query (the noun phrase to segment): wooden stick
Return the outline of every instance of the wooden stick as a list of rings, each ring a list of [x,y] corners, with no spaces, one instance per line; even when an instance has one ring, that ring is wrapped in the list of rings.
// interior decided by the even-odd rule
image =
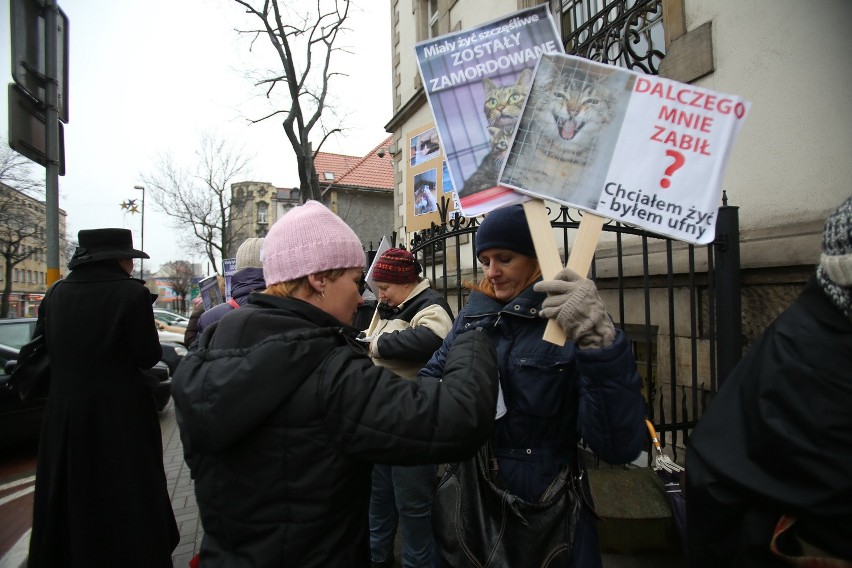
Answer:
[[[365,333],[365,337],[371,337],[375,331],[375,330],[380,319],[379,315],[378,304],[378,299],[377,301],[377,305],[373,315],[369,326]]]
[[[524,202],[524,208],[538,259],[542,272],[543,279],[552,279],[562,269],[560,257],[551,231],[551,227],[543,201],[539,199]],[[604,221],[604,217],[585,212],[579,226],[578,233],[570,253],[566,267],[584,277],[588,275],[593,257]],[[557,345],[564,345],[567,338],[564,331],[555,320],[549,320],[544,334],[543,339]]]

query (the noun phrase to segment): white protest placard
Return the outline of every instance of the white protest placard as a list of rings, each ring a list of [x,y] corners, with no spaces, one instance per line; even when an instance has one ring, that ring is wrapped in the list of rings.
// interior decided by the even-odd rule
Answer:
[[[497,183],[499,173],[531,82],[534,67],[542,53],[562,53],[562,44],[551,15],[545,4],[508,15],[474,28],[448,34],[419,43],[415,47],[418,65],[452,180],[464,216],[476,216],[502,206],[523,201],[529,198]]]
[[[222,263],[223,269],[223,275],[225,279],[225,300],[232,298],[232,277],[237,272],[236,267],[236,258],[229,258],[227,259],[223,259]]]
[[[383,236],[372,262],[365,275],[365,282],[372,292],[378,297],[378,289],[372,275],[375,266],[382,254],[392,247],[390,242],[385,235]]]
[[[381,257],[383,253],[391,248],[391,242],[384,235],[377,249],[373,260],[365,276],[365,281],[378,300],[379,291],[375,281],[372,276],[375,266]],[[374,332],[379,320],[378,301],[377,305],[368,328],[365,332],[367,337],[371,337]]]
[[[561,203],[680,240],[705,245],[715,238],[716,213],[721,202],[721,180],[732,146],[751,105],[739,97],[562,54],[542,55],[512,145],[499,179],[500,183],[532,196]]]

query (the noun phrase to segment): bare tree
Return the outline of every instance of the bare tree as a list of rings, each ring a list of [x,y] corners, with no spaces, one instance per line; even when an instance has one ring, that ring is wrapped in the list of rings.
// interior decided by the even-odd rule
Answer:
[[[316,0],[314,9],[309,9],[307,1],[291,8],[285,0],[234,0],[262,22],[258,29],[237,30],[252,37],[252,46],[257,38],[267,37],[281,62],[281,69],[271,72],[257,81],[257,85],[266,88],[266,95],[270,100],[274,94],[282,94],[289,102],[289,107],[277,110],[252,122],[258,122],[279,115],[284,115],[283,127],[296,156],[299,175],[302,200],[321,200],[321,192],[314,165],[314,158],[330,135],[343,131],[338,127],[329,127],[321,120],[326,109],[330,78],[340,74],[329,71],[333,53],[344,49],[335,45],[340,33],[348,30],[343,26],[349,14],[350,0]],[[320,141],[312,146],[310,135],[317,126],[321,131]]]
[[[175,311],[182,313],[186,313],[186,298],[189,294],[192,286],[193,272],[192,264],[187,261],[181,260],[167,263],[161,270],[162,275],[157,278],[167,283],[170,288],[179,299],[179,305]]]
[[[43,176],[39,179],[32,161],[18,153],[7,144],[5,139],[0,138],[0,182],[30,196],[43,195],[45,181]]]
[[[205,254],[215,272],[219,273],[218,262],[230,250],[232,236],[239,233],[240,227],[232,227],[231,209],[232,205],[231,183],[247,173],[251,159],[244,154],[242,148],[236,148],[220,137],[210,134],[204,134],[196,154],[197,162],[191,169],[180,166],[169,152],[160,155],[153,174],[141,176],[157,208],[172,218],[174,229],[188,237],[191,250]]]

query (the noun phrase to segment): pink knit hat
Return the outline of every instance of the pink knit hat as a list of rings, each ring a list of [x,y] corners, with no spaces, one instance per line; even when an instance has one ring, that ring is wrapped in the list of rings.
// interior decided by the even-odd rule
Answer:
[[[298,278],[328,270],[344,268],[365,267],[366,256],[359,239],[352,229],[341,219],[318,201],[311,200],[290,210],[274,224],[264,239],[263,250],[263,266],[264,278],[267,286],[282,282],[292,281]]]

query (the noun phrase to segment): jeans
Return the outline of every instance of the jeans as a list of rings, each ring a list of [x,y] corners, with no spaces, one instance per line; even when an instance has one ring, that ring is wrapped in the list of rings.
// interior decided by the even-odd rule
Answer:
[[[376,464],[373,466],[371,498],[369,516],[371,557],[374,562],[382,562],[392,557],[398,519],[400,521],[403,539],[402,564],[403,568],[417,568],[429,566],[431,560],[433,545],[431,522],[432,497],[437,483],[437,466],[433,464],[413,466],[392,466]]]

